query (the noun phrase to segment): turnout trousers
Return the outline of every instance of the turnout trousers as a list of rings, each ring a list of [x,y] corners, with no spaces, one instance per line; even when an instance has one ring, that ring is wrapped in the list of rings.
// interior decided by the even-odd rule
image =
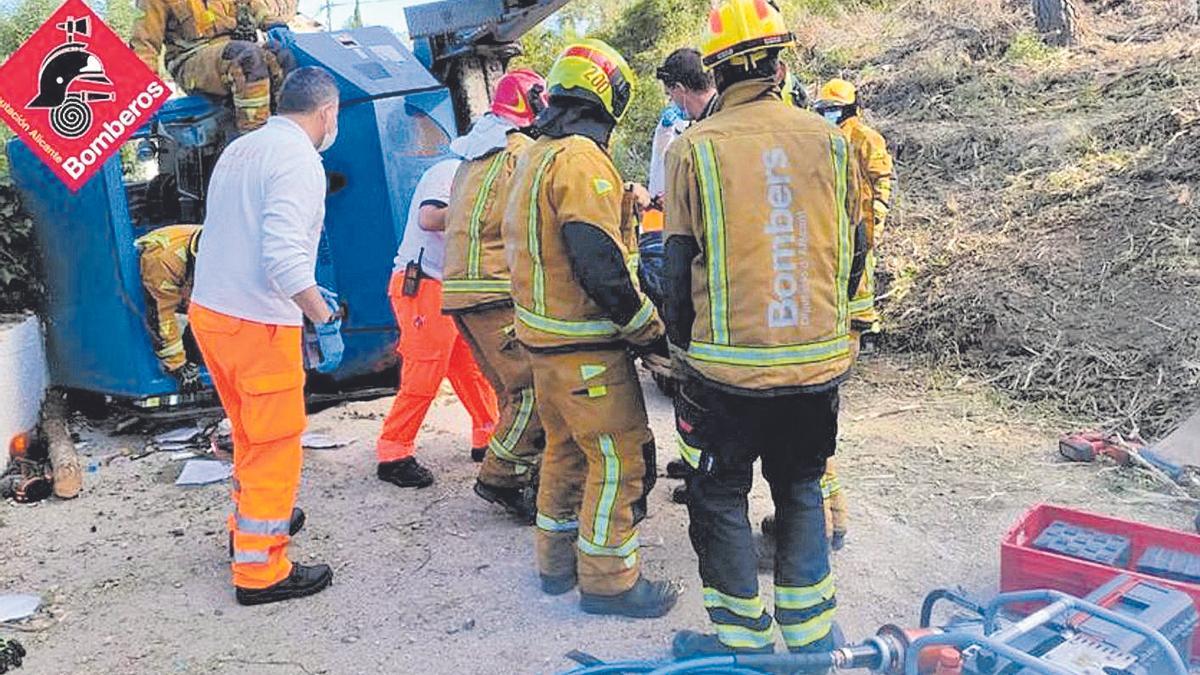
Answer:
[[[655,448],[633,359],[623,348],[606,350],[530,354],[539,412],[546,436],[537,500],[536,554],[541,575],[560,577],[578,574],[580,591],[596,595],[617,595],[630,589],[640,577],[637,524],[646,516],[646,496],[655,482]]]
[[[265,123],[271,112],[272,92],[279,90],[290,55],[278,54],[255,42],[225,39],[218,39],[200,47],[174,67],[171,77],[190,94],[199,92],[222,97],[231,94],[238,130],[245,131],[254,129]]]
[[[397,351],[402,360],[399,390],[387,417],[377,443],[377,458],[379,462],[397,461],[414,455],[416,438],[424,419],[444,380],[448,379],[472,419],[472,447],[486,447],[495,429],[498,413],[495,393],[473,358],[469,346],[459,333],[452,318],[442,314],[442,283],[429,277],[421,280],[417,294],[411,297],[402,295],[403,273],[394,273],[391,279],[389,295],[400,333]]]
[[[499,406],[499,421],[488,445],[488,451],[478,476],[480,481],[491,486],[509,488],[527,486],[533,478],[546,440],[537,411],[532,369],[528,355],[513,333],[514,309],[508,304],[459,313],[453,316],[460,334],[470,347],[476,362],[495,392]]]
[[[839,399],[837,390],[821,393],[766,397],[733,395],[692,377],[684,382],[675,403],[680,454],[695,470],[687,479],[690,539],[697,554],[706,610],[722,643],[733,648],[760,648],[774,643],[773,623],[778,622],[788,649],[795,651],[822,651],[832,648],[832,631],[836,602],[825,528],[821,479],[835,447]],[[753,481],[753,462],[759,457],[775,505],[777,542],[774,570],[775,617],[767,613],[759,595],[757,567],[753,537],[748,517],[748,497]]]
[[[301,349],[301,327],[262,324],[226,315],[192,303],[189,313],[189,321],[223,407],[231,423],[234,454],[232,483],[233,513],[228,519],[233,545],[233,583],[239,588],[258,589],[273,585],[289,576],[292,566],[287,557],[290,520],[300,480],[302,461],[301,435],[306,425],[303,388],[305,379]]]

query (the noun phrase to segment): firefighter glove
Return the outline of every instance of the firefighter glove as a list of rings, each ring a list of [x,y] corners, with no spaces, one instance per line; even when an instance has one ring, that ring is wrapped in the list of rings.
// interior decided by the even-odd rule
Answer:
[[[179,368],[170,373],[177,381],[181,393],[191,393],[203,389],[204,385],[201,379],[200,367],[196,364],[189,361]]]

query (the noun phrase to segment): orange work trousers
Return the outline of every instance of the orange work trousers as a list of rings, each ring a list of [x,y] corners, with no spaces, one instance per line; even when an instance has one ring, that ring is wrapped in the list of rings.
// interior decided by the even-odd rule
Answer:
[[[461,336],[452,318],[442,314],[442,283],[430,278],[422,279],[417,294],[411,297],[402,295],[403,273],[393,273],[389,287],[389,296],[400,332],[397,352],[402,360],[399,390],[377,442],[377,458],[379,462],[397,461],[414,455],[416,436],[443,380],[447,378],[472,419],[472,448],[488,447],[499,417],[496,395],[474,359],[469,345]]]
[[[191,326],[232,429],[234,460],[232,483],[233,513],[228,520],[233,542],[232,574],[235,587],[250,589],[266,588],[288,577],[292,566],[287,557],[290,519],[300,480],[302,461],[301,435],[306,425],[300,327],[263,324],[222,314],[193,303],[188,314]]]

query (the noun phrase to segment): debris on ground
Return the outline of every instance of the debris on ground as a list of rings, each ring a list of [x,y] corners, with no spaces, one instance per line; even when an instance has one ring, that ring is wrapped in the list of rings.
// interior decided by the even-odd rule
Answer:
[[[0,638],[0,675],[1,675],[22,666],[23,660],[27,653],[23,645],[15,639],[7,638]]]
[[[175,482],[176,486],[198,486],[222,482],[228,480],[232,475],[232,465],[226,462],[214,460],[191,459],[186,461],[182,470]]]
[[[11,499],[19,503],[34,503],[45,499],[53,493],[53,486],[51,469],[48,461],[24,457],[17,457],[12,459],[4,474],[0,476],[0,499]]]
[[[0,595],[0,623],[20,621],[34,615],[41,605],[41,599],[39,595],[6,593]]]
[[[152,442],[162,451],[171,452],[194,448],[201,448],[208,444],[208,429],[198,426],[186,426],[156,435]]]
[[[355,442],[358,439],[350,439],[348,440],[336,438],[328,434],[319,432],[304,433],[301,439],[301,443],[304,448],[324,450],[340,448],[345,447]]]

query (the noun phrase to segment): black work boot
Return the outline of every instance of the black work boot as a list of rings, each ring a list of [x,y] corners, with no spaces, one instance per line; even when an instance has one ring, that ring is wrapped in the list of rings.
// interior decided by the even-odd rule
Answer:
[[[267,588],[255,589],[236,588],[236,596],[238,603],[246,606],[271,603],[304,597],[318,593],[330,585],[333,575],[331,568],[324,564],[310,566],[293,563],[292,570],[287,578]]]
[[[735,648],[728,646],[721,642],[716,634],[704,634],[689,630],[681,630],[676,633],[672,643],[672,653],[675,659],[683,659],[701,656],[742,653],[743,654],[769,654],[774,652],[774,645],[770,644],[760,648]]]
[[[640,577],[633,587],[623,593],[613,596],[595,595],[581,592],[581,609],[587,613],[625,616],[635,618],[655,618],[663,616],[671,610],[677,601],[679,592],[675,584],[669,581],[652,582]]]
[[[500,506],[524,524],[530,525],[534,523],[536,514],[535,498],[537,494],[528,488],[514,487],[500,487],[489,485],[481,481],[477,480],[474,486],[475,494],[486,501]]]
[[[685,479],[693,470],[691,466],[681,459],[675,459],[668,462],[666,466],[666,474],[668,478],[675,479]]]
[[[686,483],[675,486],[671,491],[671,500],[673,503],[685,505],[688,503],[688,492]]]
[[[428,469],[420,465],[413,456],[401,460],[379,463],[377,467],[377,478],[404,488],[424,488],[433,484],[434,476]]]
[[[543,593],[553,596],[563,595],[573,589],[577,584],[577,575],[573,573],[568,575],[558,576],[539,575]]]
[[[486,447],[479,447],[477,448],[471,448],[470,454],[472,461],[476,463],[482,463],[486,455],[488,448]]]

